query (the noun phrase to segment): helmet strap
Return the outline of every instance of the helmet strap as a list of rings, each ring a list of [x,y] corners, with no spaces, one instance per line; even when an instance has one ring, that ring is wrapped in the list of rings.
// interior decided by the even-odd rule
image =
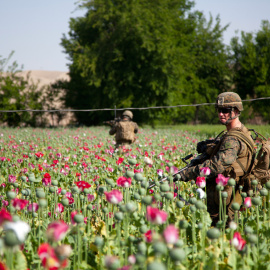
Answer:
[[[238,114],[236,114],[233,118],[232,116],[232,112],[236,110],[233,108],[231,109],[233,110],[231,110],[229,119],[223,124],[226,125],[226,126],[231,123],[232,120],[235,119],[240,116],[241,112],[239,111],[238,110]]]

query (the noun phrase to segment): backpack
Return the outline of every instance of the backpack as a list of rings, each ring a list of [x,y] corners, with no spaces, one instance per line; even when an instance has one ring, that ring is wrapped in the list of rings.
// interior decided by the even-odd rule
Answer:
[[[117,140],[121,140],[130,141],[131,143],[135,141],[134,127],[134,123],[131,121],[120,121],[117,126],[116,139]]]
[[[243,181],[248,185],[248,189],[252,189],[251,181],[256,179],[257,180],[259,184],[258,188],[260,189],[266,182],[270,180],[270,141],[267,140],[264,136],[257,132],[253,129],[248,129],[248,130],[253,132],[257,136],[254,138],[252,137],[255,143],[255,149],[253,152],[253,156],[251,164],[248,170],[244,175],[241,180],[249,180],[247,181]],[[238,137],[239,138],[243,141],[252,149],[252,143],[248,137],[243,133],[240,134],[242,135],[236,134],[234,133],[233,135]]]
[[[260,184],[260,185],[264,185],[266,182],[270,180],[270,141],[268,140],[262,135],[254,130],[250,130],[253,131],[256,135],[255,141],[257,144],[257,151],[255,159],[250,171],[250,174],[252,178],[257,179]]]

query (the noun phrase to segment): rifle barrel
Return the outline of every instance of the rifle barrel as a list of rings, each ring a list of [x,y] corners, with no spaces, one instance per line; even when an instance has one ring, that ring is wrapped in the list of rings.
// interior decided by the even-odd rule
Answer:
[[[173,176],[177,175],[178,174],[188,168],[190,166],[185,166],[185,167],[181,169],[177,172],[172,175]],[[169,178],[167,177],[162,178],[164,179],[159,180],[159,183],[163,183],[162,182],[167,180]],[[153,187],[157,185],[154,183],[147,188],[147,189],[151,189]]]

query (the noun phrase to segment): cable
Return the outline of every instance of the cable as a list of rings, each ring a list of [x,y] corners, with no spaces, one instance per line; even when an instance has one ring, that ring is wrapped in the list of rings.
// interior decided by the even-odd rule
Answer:
[[[164,109],[171,108],[187,107],[191,107],[206,106],[213,105],[216,103],[203,103],[199,104],[182,105],[166,106],[154,106],[150,107],[134,108],[113,108],[93,109],[80,109],[82,110],[76,109],[65,109],[45,110],[34,110],[30,109],[20,110],[0,110],[0,113],[13,112],[85,112],[104,111],[112,111],[131,110],[140,110],[157,109],[161,109],[166,108]],[[264,97],[260,98],[246,100],[242,100],[242,102],[248,102],[262,100],[266,100],[270,99],[270,97]]]

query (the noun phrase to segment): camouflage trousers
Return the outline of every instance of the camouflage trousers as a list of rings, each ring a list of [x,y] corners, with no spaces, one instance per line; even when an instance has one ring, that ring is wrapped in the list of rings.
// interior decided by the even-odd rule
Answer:
[[[232,206],[232,203],[236,202],[241,206],[242,202],[242,198],[237,184],[235,187],[235,196],[233,196],[233,187],[231,186],[225,186],[223,191],[220,192],[222,192],[226,191],[228,195],[226,199],[222,198],[220,193],[216,189],[216,183],[210,183],[210,186],[208,183],[206,191],[207,195],[207,210],[209,213],[212,219],[212,225],[215,226],[218,221],[220,220],[219,213],[220,200],[222,200],[222,205],[224,210],[224,202],[226,205],[226,215],[228,216],[227,220],[227,224],[234,219],[234,211],[231,206]]]

